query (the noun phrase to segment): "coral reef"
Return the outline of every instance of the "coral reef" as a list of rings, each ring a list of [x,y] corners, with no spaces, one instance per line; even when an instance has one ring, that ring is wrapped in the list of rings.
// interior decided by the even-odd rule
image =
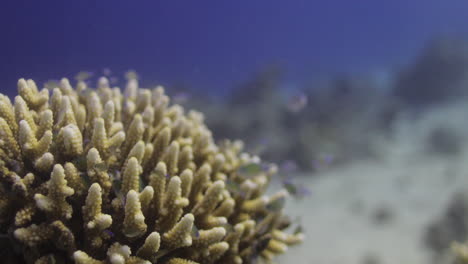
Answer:
[[[253,75],[248,81],[236,88],[231,95],[222,100],[207,101],[207,98],[198,98],[187,103],[201,110],[207,115],[207,123],[217,137],[240,138],[245,141],[251,152],[261,153],[263,157],[278,163],[287,160],[293,160],[302,171],[318,171],[331,166],[343,164],[358,159],[372,157],[378,155],[375,144],[376,137],[387,136],[390,124],[395,117],[398,107],[396,99],[380,86],[388,85],[384,81],[380,81],[372,76],[335,76],[330,80],[309,84],[299,91],[293,91],[293,87],[285,87],[281,69],[272,67]],[[229,123],[225,119],[226,114],[230,116]]]
[[[468,246],[466,243],[464,244],[456,242],[453,242],[451,246],[451,248],[454,254],[454,260],[450,260],[453,262],[451,263],[462,264],[467,264],[468,262]]]
[[[467,234],[468,230],[467,222],[468,220],[467,209],[467,196],[463,193],[457,193],[453,198],[443,216],[439,219],[427,227],[427,232],[424,239],[426,245],[433,253],[433,258],[438,260],[433,263],[447,263],[440,260],[447,257],[450,245],[453,241],[463,241]]]
[[[428,226],[424,239],[425,245],[431,250],[433,262],[431,263],[445,263],[450,264],[457,263],[464,264],[468,263],[468,247],[466,243],[464,245],[468,232],[468,197],[465,192],[461,191],[454,194],[447,208],[442,217]]]
[[[468,95],[466,91],[468,66],[468,52],[466,39],[458,38],[440,38],[432,41],[415,60],[412,64],[401,72],[397,77],[393,93],[410,107],[417,108],[431,106],[450,101],[462,98],[466,99]]]
[[[39,90],[34,81],[21,79],[18,83],[19,94],[12,103],[8,97],[0,95],[0,236],[2,248],[9,247],[4,254],[6,263],[108,263],[112,264],[151,263],[173,264],[194,263],[252,263],[258,259],[268,262],[292,245],[301,242],[304,236],[299,231],[289,234],[284,231],[292,222],[282,213],[286,192],[282,191],[270,196],[264,195],[270,181],[277,169],[273,164],[266,164],[257,157],[243,152],[243,142],[225,140],[216,145],[204,122],[203,114],[193,111],[186,113],[180,105],[171,105],[161,86],[152,90],[140,88],[136,76],[130,76],[123,95],[119,88],[111,88],[106,78],[99,79],[97,89],[88,88],[84,82],[79,82],[74,89],[67,79],[62,79],[56,88]]]
[[[207,123],[217,137],[242,138],[252,152],[261,152],[263,157],[278,163],[287,160],[293,160],[302,171],[317,171],[361,159],[381,157],[380,141],[389,139],[402,117],[418,118],[426,111],[438,107],[446,107],[454,102],[465,103],[468,97],[467,89],[468,81],[468,52],[466,39],[455,38],[433,39],[409,64],[383,69],[377,69],[373,72],[358,74],[332,74],[328,76],[312,75],[311,82],[299,85],[293,81],[288,80],[285,69],[274,65],[266,66],[264,70],[253,74],[249,79],[237,86],[227,97],[210,100],[206,97],[192,99],[187,103],[203,111],[207,117]],[[459,142],[463,139],[463,135],[455,134],[442,126],[431,134],[428,139],[428,151],[436,153],[453,155],[460,151]],[[294,109],[301,106],[301,100],[293,100],[298,94],[307,98],[307,103],[298,112]],[[326,164],[329,157],[333,160],[332,164]],[[229,123],[225,119],[226,114],[230,116]]]

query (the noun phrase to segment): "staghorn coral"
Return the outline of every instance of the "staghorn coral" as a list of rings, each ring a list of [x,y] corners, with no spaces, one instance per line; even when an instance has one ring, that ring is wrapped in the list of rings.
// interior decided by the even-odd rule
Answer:
[[[454,256],[449,256],[454,259],[449,260],[451,261],[451,263],[463,264],[467,264],[468,262],[468,247],[466,243],[464,243],[452,242],[451,246],[451,250],[452,250]]]
[[[151,90],[139,88],[137,79],[130,77],[124,94],[117,88],[110,88],[107,79],[100,78],[97,89],[88,88],[84,82],[79,82],[74,89],[67,79],[62,79],[57,88],[39,90],[34,81],[21,79],[18,83],[19,94],[12,103],[7,96],[0,95],[0,225],[1,239],[7,238],[12,249],[7,259],[13,263],[107,263],[111,264],[152,263],[172,264],[195,263],[251,263],[258,258],[269,261],[303,239],[302,233],[288,234],[284,231],[291,223],[282,213],[286,193],[282,191],[269,197],[264,194],[276,167],[262,163],[259,158],[243,152],[241,142],[222,141],[219,145],[214,143],[211,133],[204,124],[203,115],[192,110],[186,114],[181,106],[171,105],[162,87]]]

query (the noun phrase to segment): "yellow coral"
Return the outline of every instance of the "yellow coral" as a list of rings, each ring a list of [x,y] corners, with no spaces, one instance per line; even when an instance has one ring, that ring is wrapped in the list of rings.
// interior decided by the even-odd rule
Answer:
[[[160,247],[160,236],[158,232],[151,232],[153,233],[149,234],[144,243],[138,251],[137,256],[142,258],[145,259],[150,259],[154,258],[156,254]]]
[[[163,235],[163,244],[169,248],[173,249],[181,247],[186,247],[192,245],[192,239],[191,232],[193,227],[194,217],[192,214],[187,214],[170,230]]]
[[[145,223],[145,218],[141,209],[141,204],[138,195],[134,190],[129,190],[126,197],[125,212],[125,218],[123,224],[123,233],[128,237],[135,237],[143,235],[147,231],[147,226]]]
[[[51,88],[52,94],[45,88],[40,90],[32,80],[19,79],[18,84],[19,96],[15,96],[14,105],[4,94],[0,96],[0,233],[9,233],[18,258],[28,263],[47,263],[52,261],[99,264],[145,264],[250,263],[259,257],[269,260],[286,251],[288,247],[302,241],[303,234],[286,234],[282,206],[285,195],[283,191],[270,197],[264,195],[276,167],[262,163],[259,158],[243,152],[241,142],[224,141],[217,145],[204,123],[202,114],[194,111],[186,112],[180,105],[170,105],[162,87],[150,90],[140,88],[135,74],[129,74],[127,87],[123,95],[119,88],[110,88],[107,78],[100,78],[96,90],[79,81],[75,90],[67,79],[62,79],[59,84]],[[254,168],[254,170],[246,173],[245,168]]]
[[[39,209],[51,214],[53,218],[62,219],[70,219],[72,216],[72,208],[70,204],[66,201],[66,198],[74,194],[74,190],[67,186],[67,182],[65,178],[65,172],[63,168],[60,164],[56,164],[51,174],[50,179],[47,183],[48,185],[48,195],[43,195],[39,193],[35,194],[34,198]]]
[[[457,263],[461,264],[465,264],[468,263],[468,247],[466,243],[464,244],[456,242],[453,242],[451,246],[451,248],[455,255]]]
[[[109,228],[112,224],[112,218],[110,215],[102,213],[102,189],[98,183],[93,183],[89,189],[85,204],[82,208],[83,219],[84,223],[85,230],[88,235],[88,239],[93,241],[92,243],[93,247],[100,246],[102,242],[100,237],[105,229]]]

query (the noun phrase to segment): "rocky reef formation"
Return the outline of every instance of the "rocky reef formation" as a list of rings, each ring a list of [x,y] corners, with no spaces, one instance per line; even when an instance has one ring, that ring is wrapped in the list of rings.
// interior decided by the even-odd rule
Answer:
[[[278,163],[287,160],[293,160],[302,171],[320,171],[325,168],[341,166],[357,160],[381,157],[381,140],[389,140],[401,119],[418,119],[427,111],[432,111],[440,107],[446,108],[454,103],[465,103],[468,99],[468,50],[467,40],[455,37],[435,39],[422,49],[415,57],[404,64],[361,74],[335,74],[328,76],[312,76],[310,83],[298,84],[288,79],[286,69],[276,65],[267,65],[263,70],[253,74],[243,83],[235,87],[232,93],[224,98],[197,98],[196,94],[191,95],[196,99],[186,103],[204,111],[208,124],[216,136],[243,139],[253,152],[262,152],[262,156]],[[428,151],[449,154],[457,153],[463,136],[455,134],[447,128],[442,127],[433,131],[428,141]],[[224,118],[227,114],[230,118],[228,123]]]
[[[244,152],[242,142],[225,140],[216,145],[204,122],[203,114],[193,111],[185,112],[180,105],[170,105],[163,88],[141,89],[136,78],[130,78],[124,93],[118,88],[110,88],[107,78],[100,78],[97,89],[88,88],[84,82],[79,82],[74,89],[67,79],[62,79],[56,88],[39,90],[34,81],[21,79],[18,83],[19,94],[12,103],[8,97],[0,95],[0,237],[5,263],[108,263],[112,264],[151,263],[173,264],[192,263],[252,263],[258,259],[269,261],[303,239],[303,235],[298,231],[291,234],[284,231],[292,223],[282,212],[286,195],[285,190],[266,197],[265,191],[277,167],[263,162],[257,157]]]
[[[430,249],[433,254],[433,263],[453,263],[454,256],[452,251],[454,251],[463,258],[463,255],[468,255],[464,245],[459,243],[466,238],[468,231],[468,213],[467,215],[468,198],[465,193],[462,192],[455,194],[446,211],[441,218],[431,224],[427,229],[424,239],[425,245]],[[461,262],[464,263],[468,263],[468,262]]]
[[[289,88],[281,76],[285,74],[281,69],[272,67],[253,75],[250,79],[235,89],[231,95],[222,100],[207,101],[207,98],[197,98],[187,103],[206,113],[208,125],[217,136],[243,139],[250,151],[260,153],[266,158],[280,164],[285,161],[292,161],[303,171],[318,171],[331,166],[340,165],[364,158],[375,157],[377,153],[375,142],[388,134],[390,125],[396,117],[398,106],[396,99],[378,85],[385,86],[370,76],[335,76],[330,80],[309,84],[301,90]],[[230,118],[228,122],[224,119],[227,114]]]
[[[395,86],[392,93],[411,108],[423,108],[448,102],[462,98],[466,99],[468,95],[466,88],[468,84],[468,57],[467,40],[458,38],[440,38],[432,41],[427,46],[409,67],[407,67],[396,76]]]

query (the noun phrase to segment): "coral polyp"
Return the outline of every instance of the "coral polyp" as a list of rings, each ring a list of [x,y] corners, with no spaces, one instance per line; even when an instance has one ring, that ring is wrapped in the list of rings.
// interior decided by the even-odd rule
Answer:
[[[67,79],[62,79],[56,88],[39,90],[34,81],[21,79],[17,82],[19,95],[13,101],[0,94],[0,231],[10,250],[5,259],[8,263],[108,263],[112,264],[151,263],[173,264],[194,263],[252,263],[258,259],[269,261],[292,245],[303,241],[302,233],[288,234],[285,230],[291,223],[283,213],[284,191],[266,197],[265,192],[276,169],[275,165],[262,162],[259,158],[244,152],[242,142],[225,140],[216,145],[201,113],[194,111],[185,111],[180,105],[171,105],[162,87],[151,89],[140,89],[137,78],[130,78],[123,94],[119,88],[110,88],[107,78],[100,78],[96,89],[88,88],[84,82],[78,82],[74,89]]]

